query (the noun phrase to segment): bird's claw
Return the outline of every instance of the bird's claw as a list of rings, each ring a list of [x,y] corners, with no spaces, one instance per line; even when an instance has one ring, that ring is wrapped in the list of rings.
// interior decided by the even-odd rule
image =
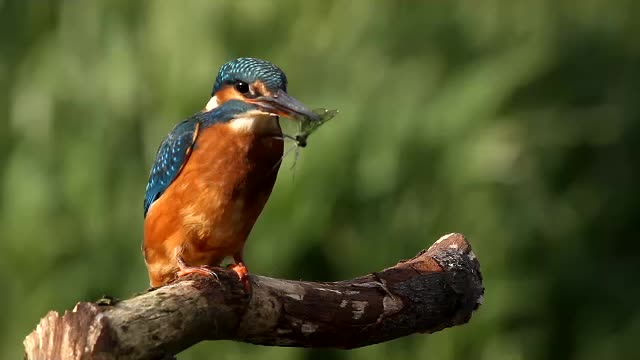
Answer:
[[[199,274],[212,277],[219,281],[219,278],[217,274],[212,270],[205,267],[186,267],[182,268],[178,271],[177,276],[180,277],[195,273],[195,274]]]
[[[219,281],[219,277],[213,270],[208,268],[204,266],[196,266],[194,267],[186,265],[186,264],[182,258],[178,257],[178,262],[179,270],[176,275],[179,277],[185,276],[191,274],[200,274],[206,276],[212,277]]]
[[[246,266],[242,263],[239,263],[235,264],[229,264],[227,267],[231,269],[236,272],[238,276],[240,281],[243,283],[244,287],[247,292],[251,290],[251,288],[248,277],[248,270]]]

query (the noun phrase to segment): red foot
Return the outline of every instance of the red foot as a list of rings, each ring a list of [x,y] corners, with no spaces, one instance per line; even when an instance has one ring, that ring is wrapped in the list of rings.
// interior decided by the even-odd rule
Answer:
[[[228,267],[235,271],[238,275],[241,282],[244,284],[245,290],[249,291],[251,289],[250,284],[248,280],[248,270],[244,263],[240,262],[236,264],[229,264]]]
[[[178,277],[184,276],[195,273],[216,278],[214,279],[219,280],[218,275],[214,271],[203,266],[193,267],[187,266],[183,259],[178,257],[177,261],[180,269],[177,274]]]

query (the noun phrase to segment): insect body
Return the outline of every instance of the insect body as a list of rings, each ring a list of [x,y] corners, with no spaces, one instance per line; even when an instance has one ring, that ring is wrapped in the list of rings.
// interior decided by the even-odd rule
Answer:
[[[330,110],[323,108],[319,108],[311,111],[318,116],[319,120],[314,120],[307,118],[302,119],[299,123],[299,127],[298,132],[293,138],[293,139],[298,147],[307,147],[307,140],[310,135],[321,127],[325,123],[330,120],[338,114],[338,109]]]
[[[294,162],[291,168],[293,169],[296,165],[300,149],[306,147],[308,143],[307,141],[310,135],[320,128],[325,123],[335,117],[339,112],[337,109],[329,110],[325,108],[319,108],[311,110],[316,116],[317,114],[318,119],[313,119],[306,117],[300,119],[296,135],[282,134],[283,138],[294,142],[294,147],[287,150],[281,160],[285,158],[291,151],[295,149],[295,153]]]

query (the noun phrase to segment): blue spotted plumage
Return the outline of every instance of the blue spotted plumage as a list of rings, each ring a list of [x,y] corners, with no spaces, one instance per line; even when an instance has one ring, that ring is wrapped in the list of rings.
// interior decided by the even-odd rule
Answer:
[[[198,124],[197,118],[193,117],[175,126],[173,130],[169,133],[160,146],[152,169],[146,189],[144,203],[144,216],[146,217],[149,208],[153,202],[159,198],[175,178],[186,161],[189,153],[193,146],[197,134]]]
[[[197,113],[175,126],[173,130],[165,137],[158,150],[154,164],[152,168],[146,188],[144,202],[144,216],[146,216],[151,204],[161,196],[176,178],[187,161],[191,152],[195,147],[199,131],[217,123],[226,122],[248,111],[257,109],[257,106],[237,100],[231,100],[208,112]]]
[[[269,89],[281,89],[287,92],[287,79],[285,74],[279,67],[264,60],[253,58],[238,58],[223,65],[218,74],[212,92],[213,96],[224,84],[232,84],[237,81],[241,81],[247,83],[252,83],[257,80],[262,81]]]

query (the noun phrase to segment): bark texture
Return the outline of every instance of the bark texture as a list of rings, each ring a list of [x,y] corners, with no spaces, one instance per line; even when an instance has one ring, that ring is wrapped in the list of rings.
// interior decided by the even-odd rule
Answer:
[[[416,333],[430,333],[468,322],[472,314],[481,304],[484,291],[478,260],[462,234],[449,234],[440,238],[427,250],[390,268],[351,280],[336,282],[310,282],[283,280],[254,275],[250,275],[251,291],[247,292],[233,270],[219,269],[219,280],[193,275],[182,278],[168,285],[123,301],[104,299],[96,303],[80,303],[62,316],[54,311],[49,312],[25,340],[25,359],[170,359],[179,352],[203,340],[234,340],[256,344],[276,346],[354,348],[382,342]]]

